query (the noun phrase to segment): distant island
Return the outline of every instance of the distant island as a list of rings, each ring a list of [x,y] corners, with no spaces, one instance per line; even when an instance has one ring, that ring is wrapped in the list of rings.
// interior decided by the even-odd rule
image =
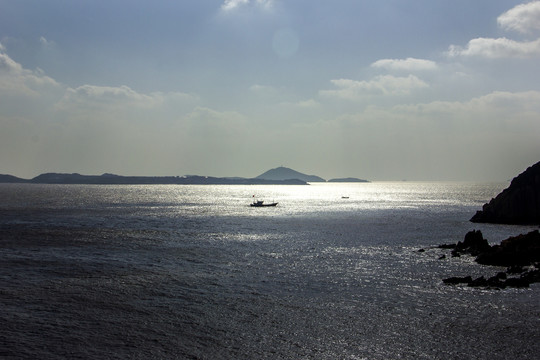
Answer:
[[[292,179],[298,179],[307,182],[326,182],[326,180],[320,177],[313,175],[307,175],[286,167],[279,167],[274,169],[269,170],[260,175],[256,177],[256,179],[275,180],[283,180],[281,181]]]
[[[328,180],[328,182],[339,183],[366,183],[370,181],[362,179],[347,177],[349,178],[340,178],[332,179]]]
[[[370,181],[351,177],[332,179],[328,181],[318,176],[314,175],[308,175],[304,174],[292,169],[284,167],[280,167],[273,169],[269,170],[262,174],[256,177],[258,179],[277,180],[298,179],[307,182],[315,183],[316,182],[329,182],[340,183],[349,182],[356,183],[361,182],[365,183]]]
[[[22,179],[11,175],[1,175],[0,173],[0,183],[20,183],[29,182],[29,180]]]
[[[194,175],[174,176],[124,176],[107,173],[100,175],[83,175],[76,173],[47,173],[39,175],[31,179],[24,179],[9,175],[0,175],[0,183],[60,184],[76,184],[117,185],[166,184],[189,185],[193,184],[208,185],[307,185],[311,182],[327,182],[323,178],[313,175],[307,175],[291,169],[283,167],[279,167],[267,171],[260,175],[254,178],[230,177],[214,177]],[[365,180],[350,178],[333,179],[328,182],[368,182]]]
[[[59,173],[47,173],[28,180],[9,175],[0,175],[0,183],[22,183],[45,184],[85,184],[108,185],[142,185],[146,184],[153,185],[169,184],[184,185],[288,185],[308,185],[305,181],[296,179],[282,180],[271,180],[252,178],[226,178],[191,175],[187,176],[165,176],[161,177],[141,176],[123,176],[111,174],[95,175],[83,175],[76,173],[71,174]]]

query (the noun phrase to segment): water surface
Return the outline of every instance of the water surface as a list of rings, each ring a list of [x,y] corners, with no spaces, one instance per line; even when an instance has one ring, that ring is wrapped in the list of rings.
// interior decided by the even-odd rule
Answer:
[[[502,269],[477,265],[469,257],[439,259],[445,252],[432,246],[462,240],[467,231],[479,228],[492,244],[535,227],[471,224],[468,219],[508,184],[444,183],[398,183],[314,184],[307,186],[123,186],[0,184],[0,323],[0,356],[7,358],[75,358],[256,359],[260,358],[353,359],[489,359],[535,359],[540,353],[540,288],[535,284],[529,289],[484,290],[442,285],[442,277],[494,274]],[[280,202],[276,208],[250,208],[253,198]]]

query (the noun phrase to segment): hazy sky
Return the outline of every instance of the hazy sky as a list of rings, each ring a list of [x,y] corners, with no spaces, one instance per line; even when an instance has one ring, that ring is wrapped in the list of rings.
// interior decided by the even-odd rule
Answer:
[[[281,165],[326,178],[351,176],[375,180],[508,180],[540,159],[540,1],[484,0],[151,0],[0,0],[0,173],[29,178],[44,172],[77,172],[85,174],[162,175],[254,176]]]

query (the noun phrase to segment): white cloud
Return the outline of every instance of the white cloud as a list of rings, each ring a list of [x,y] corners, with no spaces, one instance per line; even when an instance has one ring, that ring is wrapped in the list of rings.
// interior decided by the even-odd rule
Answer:
[[[382,59],[375,62],[370,65],[373,67],[378,68],[382,68],[390,70],[405,71],[413,71],[434,70],[438,68],[437,64],[433,61],[422,59],[410,58],[405,59]]]
[[[51,46],[55,44],[54,42],[47,39],[43,36],[42,35],[39,39],[39,41],[43,46],[48,47],[46,46]]]
[[[10,58],[7,54],[1,53],[0,54],[0,70],[4,73],[22,73],[23,71],[22,66]]]
[[[125,106],[133,106],[139,108],[145,108],[156,107],[168,103],[186,104],[188,103],[195,104],[199,101],[198,97],[187,93],[175,92],[164,93],[160,92],[145,94],[140,93],[126,86],[113,87],[107,86],[83,85],[74,89],[61,84],[46,75],[42,69],[38,68],[33,71],[23,68],[23,66],[12,59],[4,52],[5,48],[0,43],[0,94],[11,97],[23,97],[27,96],[38,97],[45,97],[50,94],[51,88],[59,95],[60,100],[56,105],[57,110],[75,106],[82,107],[101,107],[105,108]]]
[[[127,86],[112,87],[104,86],[84,85],[75,89],[71,88],[67,89],[63,97],[56,105],[56,109],[73,113],[82,113],[90,111],[90,115],[95,116],[96,112],[101,114],[113,111],[117,111],[123,114],[131,114],[135,111],[143,109],[150,109],[154,111],[161,111],[170,106],[176,107],[178,112],[192,109],[199,101],[198,97],[189,94],[177,92],[165,93],[158,92],[154,93],[144,94],[135,91]]]
[[[410,75],[406,77],[397,77],[389,75],[379,76],[370,81],[358,81],[347,79],[343,79],[331,80],[331,83],[337,87],[337,90],[326,90],[320,91],[320,96],[335,97],[350,100],[355,100],[367,95],[405,95],[409,94],[414,90],[430,87],[429,85],[414,75]]]
[[[235,9],[240,6],[242,5],[249,4],[249,0],[225,0],[221,7],[223,11],[229,11]]]
[[[225,0],[221,7],[222,11],[231,11],[243,6],[249,5],[250,4],[254,4],[262,8],[269,9],[273,7],[274,1],[275,0],[253,0],[255,1],[249,0]]]
[[[81,103],[83,102],[88,103],[117,104],[129,104],[127,103],[142,104],[153,101],[151,97],[146,95],[140,94],[126,86],[115,87],[84,85],[75,89],[69,88],[67,91],[63,101],[75,103]]]
[[[42,70],[31,71],[23,68],[20,64],[16,62],[3,52],[4,51],[3,47],[0,47],[0,94],[11,95],[38,96],[41,90],[51,87],[58,87],[59,85],[55,80],[43,74]]]
[[[481,37],[470,40],[466,47],[451,45],[447,53],[450,56],[474,56],[490,58],[532,58],[540,55],[540,39],[529,41],[516,41],[505,37],[499,38],[485,38]],[[535,30],[540,30],[540,1],[536,1],[519,5],[509,10],[498,17],[497,22],[503,29],[517,31],[524,34],[531,33]]]
[[[535,30],[540,30],[540,1],[535,1],[528,3],[519,5],[509,10],[498,17],[497,22],[504,29],[517,31],[525,34],[533,32]]]
[[[505,38],[499,38],[495,39],[491,38],[477,38],[469,41],[468,45],[464,48],[453,45],[449,47],[448,55],[453,56],[480,56],[490,58],[528,58],[535,57],[540,55],[540,39],[528,42],[521,42]]]

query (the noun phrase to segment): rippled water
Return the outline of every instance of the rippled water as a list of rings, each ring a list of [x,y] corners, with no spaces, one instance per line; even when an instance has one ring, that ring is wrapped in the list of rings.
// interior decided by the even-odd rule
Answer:
[[[315,184],[308,186],[117,186],[1,184],[0,194],[0,358],[13,358],[258,359],[262,358],[364,359],[535,359],[540,353],[540,288],[537,284],[528,289],[483,290],[443,285],[441,279],[450,276],[494,274],[502,269],[479,266],[467,257],[439,260],[444,251],[430,246],[462,240],[467,231],[479,228],[490,242],[497,243],[507,237],[534,229],[530,227],[471,224],[467,219],[508,184],[438,183]],[[249,208],[254,198],[280,202],[276,208]]]

